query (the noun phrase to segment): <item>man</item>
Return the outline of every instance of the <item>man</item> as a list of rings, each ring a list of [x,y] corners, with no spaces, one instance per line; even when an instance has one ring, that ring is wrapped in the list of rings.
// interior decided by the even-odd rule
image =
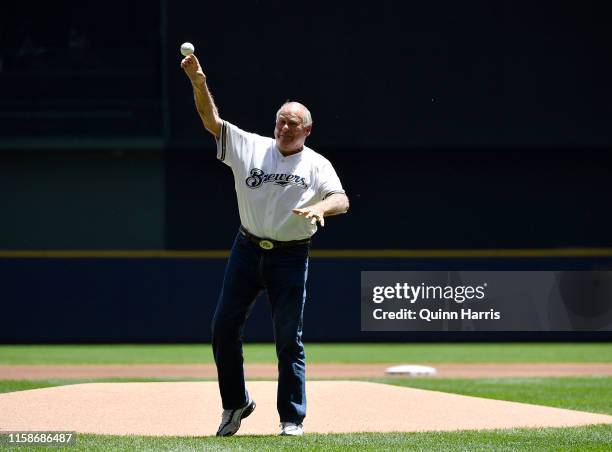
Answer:
[[[277,402],[281,425],[281,435],[303,435],[302,422],[306,413],[304,346],[301,341],[310,238],[317,231],[317,223],[324,227],[324,217],[345,213],[349,206],[348,199],[330,162],[303,144],[312,131],[312,118],[306,107],[296,102],[286,102],[277,112],[274,139],[248,133],[221,119],[206,83],[206,77],[196,57],[193,53],[182,60],[181,66],[192,83],[196,107],[205,127],[217,140],[217,158],[232,168],[234,176],[241,225],[233,245],[226,269],[222,288],[212,323],[212,343],[224,412],[217,436],[230,436],[237,432],[243,419],[253,412],[255,404],[245,387],[241,334],[247,318],[259,292],[266,289],[271,306],[279,372]]]

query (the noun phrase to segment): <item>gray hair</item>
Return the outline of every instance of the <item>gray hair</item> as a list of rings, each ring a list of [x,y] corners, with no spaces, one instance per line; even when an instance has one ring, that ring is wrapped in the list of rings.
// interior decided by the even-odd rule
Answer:
[[[293,104],[299,106],[303,111],[303,113],[302,122],[304,126],[308,126],[312,125],[313,122],[311,114],[309,110],[302,104],[298,102],[288,100],[284,103],[283,103],[279,109],[276,114],[276,120],[278,120],[280,112],[285,106]]]

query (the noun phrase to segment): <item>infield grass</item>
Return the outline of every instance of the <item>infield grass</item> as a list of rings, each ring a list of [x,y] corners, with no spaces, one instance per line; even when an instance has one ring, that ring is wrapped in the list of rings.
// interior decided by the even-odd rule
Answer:
[[[193,451],[197,450],[216,451],[290,451],[303,450],[316,451],[377,450],[466,451],[551,451],[609,451],[612,443],[612,425],[595,425],[586,427],[566,428],[523,429],[447,432],[405,433],[365,433],[320,435],[322,434],[310,434],[297,438],[273,436],[239,436],[226,438],[206,437],[160,437],[77,435],[75,445],[65,448],[52,450],[79,451],[106,451],[113,450],[138,451]],[[49,451],[48,447],[28,448],[28,450]],[[11,450],[25,450],[22,448],[15,448]]]
[[[335,343],[331,344],[307,343],[306,348],[308,363],[509,363],[513,362],[528,363],[573,362],[577,363],[592,362],[612,362],[612,343],[451,343],[404,344],[400,343],[350,344]],[[0,364],[213,364],[210,344],[181,344],[153,345],[111,344],[105,345],[0,345]],[[244,352],[246,361],[252,363],[277,363],[273,343],[245,344]]]
[[[602,377],[595,376],[591,377],[560,377],[498,378],[460,379],[436,379],[424,378],[396,379],[384,378],[368,379],[371,381],[409,387],[494,399],[511,401],[599,413],[612,415],[612,377],[608,376]]]

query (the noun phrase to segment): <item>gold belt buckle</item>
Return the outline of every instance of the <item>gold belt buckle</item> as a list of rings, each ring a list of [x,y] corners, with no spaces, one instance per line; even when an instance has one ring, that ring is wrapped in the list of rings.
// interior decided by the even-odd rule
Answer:
[[[259,242],[259,246],[263,249],[266,250],[270,250],[274,248],[274,244],[271,241],[267,240],[262,240]]]

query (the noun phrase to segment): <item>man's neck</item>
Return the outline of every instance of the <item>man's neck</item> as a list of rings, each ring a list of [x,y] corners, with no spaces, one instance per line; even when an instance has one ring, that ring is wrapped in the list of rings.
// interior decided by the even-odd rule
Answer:
[[[292,150],[288,150],[288,151],[278,148],[280,153],[284,156],[287,157],[296,154],[300,152],[304,149],[304,146],[300,147],[302,148]]]

